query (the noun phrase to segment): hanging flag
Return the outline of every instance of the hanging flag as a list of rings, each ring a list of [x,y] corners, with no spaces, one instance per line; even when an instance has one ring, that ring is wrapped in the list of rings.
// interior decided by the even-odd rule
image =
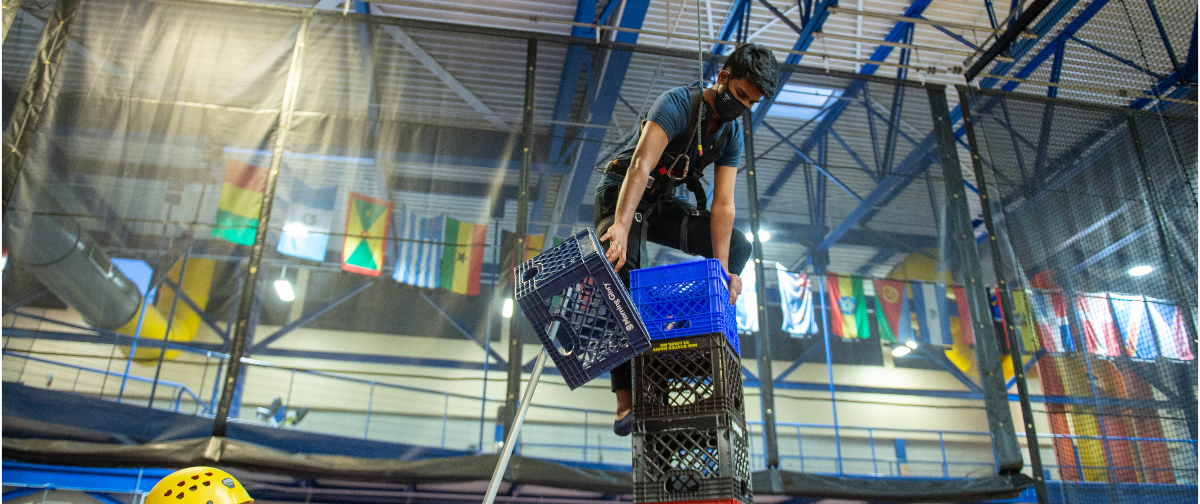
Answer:
[[[348,205],[346,229],[342,255],[342,270],[373,276],[381,275],[384,256],[384,248],[391,220],[392,203],[375,199],[350,190]]]
[[[397,262],[393,277],[398,282],[425,288],[435,288],[439,286],[443,251],[445,216],[425,217],[409,210],[406,206],[401,206],[397,233],[400,239]]]
[[[268,173],[266,169],[234,159],[228,159],[220,196],[217,215],[212,235],[237,244],[249,246],[254,244]]]
[[[969,306],[964,286],[953,286],[952,289],[955,296],[955,300],[960,331],[964,344],[973,345],[976,343]]]
[[[944,284],[919,282],[913,284],[913,300],[914,314],[917,315],[921,341],[937,345],[949,345],[953,342],[949,332],[949,318],[945,288]]]
[[[479,295],[481,273],[486,239],[487,225],[475,225],[447,217],[445,222],[444,241],[446,245],[443,250],[439,284],[443,288],[460,294]]]
[[[788,272],[782,264],[776,263],[776,269],[780,292],[783,317],[782,329],[793,336],[813,334],[818,332],[815,322],[812,299],[811,282],[805,274]]]
[[[873,279],[876,303],[875,311],[881,339],[888,341],[907,341],[912,339],[911,318],[909,307],[906,282],[901,280],[893,280]],[[906,333],[900,325],[907,324],[909,329]],[[903,332],[909,339],[904,339],[901,335]]]
[[[1146,304],[1148,309],[1155,333],[1157,336],[1162,355],[1167,358],[1178,360],[1191,360],[1195,358],[1191,350],[1186,332],[1185,321],[1180,309],[1175,305],[1148,299]]]
[[[325,259],[330,233],[332,228],[333,210],[335,204],[338,186],[312,188],[296,177],[287,214],[277,249],[278,253],[320,262]]]
[[[1030,353],[1035,352],[1041,348],[1036,333],[1033,323],[1032,310],[1029,295],[1026,291],[1012,291],[1015,316],[1015,320],[1010,323],[1015,326],[1026,353]]]
[[[1078,293],[1076,297],[1076,306],[1088,352],[1094,355],[1109,357],[1121,357],[1123,353],[1120,342],[1120,337],[1112,315],[1112,311],[1106,293]]]
[[[1075,351],[1074,343],[1071,337],[1069,322],[1067,316],[1064,295],[1036,290],[1031,291],[1029,295],[1032,307],[1035,330],[1044,348],[1050,352],[1060,352]]]
[[[525,252],[523,257],[518,263],[522,263],[531,259],[541,253],[545,248],[545,235],[525,235]],[[503,230],[501,237],[501,258],[509,258],[512,250],[516,247],[517,234],[511,231]],[[501,268],[506,271],[510,270],[516,266],[510,259],[507,264]]]
[[[1156,359],[1158,354],[1144,298],[1139,295],[1122,295],[1109,293],[1109,297],[1116,325],[1124,345],[1127,355],[1142,359]]]
[[[848,339],[870,338],[869,322],[866,316],[866,308],[865,297],[861,277],[853,276],[841,276],[832,272],[828,272],[828,291],[831,300],[829,304],[830,328],[833,335]]]
[[[735,302],[736,317],[739,331],[755,332],[759,331],[758,312],[758,303],[756,287],[756,274],[754,268],[744,268],[739,276],[742,283],[742,291]]]

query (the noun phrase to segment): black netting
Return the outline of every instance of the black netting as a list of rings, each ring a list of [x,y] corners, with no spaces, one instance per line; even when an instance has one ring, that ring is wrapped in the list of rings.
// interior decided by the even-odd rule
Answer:
[[[1196,478],[1196,206],[1195,107],[1171,104],[1162,112],[1151,113],[1035,97],[995,94],[974,90],[967,93],[980,156],[993,192],[992,205],[1004,239],[1004,262],[1017,307],[1017,324],[1037,337],[1024,339],[1025,350],[1036,355],[1048,430],[1040,433],[1055,455],[1043,462],[1051,479],[1062,480],[1063,498],[1074,502],[1139,495],[1153,503],[1169,497],[1144,491],[1143,484],[1195,484]]]

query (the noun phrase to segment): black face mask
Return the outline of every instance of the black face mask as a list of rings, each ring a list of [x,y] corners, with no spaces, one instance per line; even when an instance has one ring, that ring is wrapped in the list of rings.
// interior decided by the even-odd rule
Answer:
[[[736,99],[730,91],[727,85],[714,99],[714,108],[717,115],[721,122],[729,122],[735,120],[742,115],[747,108],[743,103]]]

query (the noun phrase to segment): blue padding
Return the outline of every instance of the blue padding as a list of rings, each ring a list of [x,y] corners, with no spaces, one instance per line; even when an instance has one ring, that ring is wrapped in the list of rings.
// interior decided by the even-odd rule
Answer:
[[[22,463],[5,460],[3,464],[3,484],[22,486],[59,488],[97,492],[114,492],[149,491],[159,480],[173,471],[168,469],[134,469],[77,467]],[[5,499],[9,498],[6,492]]]
[[[188,415],[159,410],[148,410],[143,404],[117,403],[112,401],[57,391],[38,389],[6,381],[3,385],[3,413],[5,425],[5,437],[26,438],[76,439],[97,442],[97,435],[110,434],[112,442],[124,439],[139,442],[203,438],[212,436],[213,417]],[[273,428],[259,423],[231,420],[228,425],[227,438],[289,452],[407,460],[476,454],[470,452],[337,436],[293,429]]]

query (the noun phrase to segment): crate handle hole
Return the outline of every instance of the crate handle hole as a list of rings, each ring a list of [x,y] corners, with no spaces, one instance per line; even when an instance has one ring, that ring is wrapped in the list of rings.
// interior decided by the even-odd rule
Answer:
[[[559,330],[555,333],[551,333],[554,321],[546,325],[546,331],[559,354],[565,356],[571,356],[575,348],[575,340],[570,334],[570,326],[560,322]]]
[[[668,494],[687,493],[695,492],[699,490],[700,484],[698,478],[691,474],[669,476],[664,482],[664,489]]]
[[[540,272],[540,269],[538,265],[534,265],[527,269],[522,276],[523,281],[528,282],[532,281]]]

